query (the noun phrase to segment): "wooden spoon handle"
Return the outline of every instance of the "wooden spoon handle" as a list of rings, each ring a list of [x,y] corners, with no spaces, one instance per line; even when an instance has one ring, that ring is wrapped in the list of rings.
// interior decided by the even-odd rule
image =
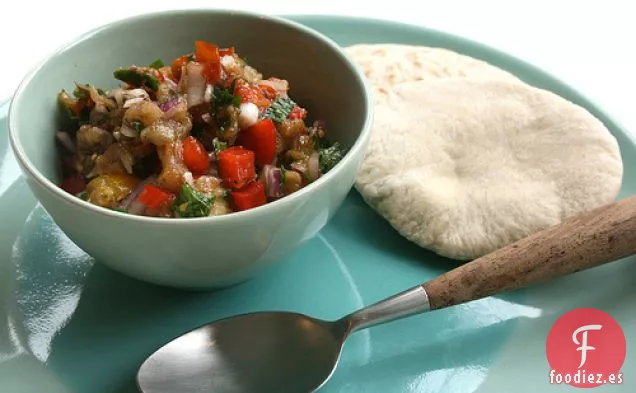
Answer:
[[[421,285],[428,295],[431,310],[440,309],[535,284],[540,282],[600,265],[631,255],[636,252],[636,195],[568,219],[557,225],[546,229],[465,264]]]

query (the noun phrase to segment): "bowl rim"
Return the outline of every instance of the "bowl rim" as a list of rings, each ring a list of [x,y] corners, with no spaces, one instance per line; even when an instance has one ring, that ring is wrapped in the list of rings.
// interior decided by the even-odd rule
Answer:
[[[103,24],[72,38],[46,55],[27,72],[17,87],[11,100],[7,116],[9,142],[24,171],[52,195],[64,202],[97,215],[103,215],[116,219],[129,220],[141,223],[165,225],[199,225],[203,223],[221,223],[229,221],[260,217],[283,205],[292,203],[321,188],[359,154],[364,154],[364,147],[370,137],[374,115],[373,96],[370,86],[364,77],[361,68],[348,57],[341,46],[321,32],[281,15],[275,15],[251,11],[221,8],[189,8],[148,12],[119,19]],[[113,29],[120,25],[150,20],[160,17],[173,16],[189,16],[197,14],[215,16],[239,16],[263,20],[297,30],[321,42],[343,61],[355,80],[362,88],[365,111],[363,123],[357,137],[342,159],[329,171],[318,179],[297,191],[282,198],[252,209],[232,212],[226,215],[184,218],[149,217],[124,213],[89,203],[66,192],[40,172],[26,154],[17,134],[15,120],[18,104],[24,91],[41,69],[55,57],[62,54],[69,49],[103,31]]]

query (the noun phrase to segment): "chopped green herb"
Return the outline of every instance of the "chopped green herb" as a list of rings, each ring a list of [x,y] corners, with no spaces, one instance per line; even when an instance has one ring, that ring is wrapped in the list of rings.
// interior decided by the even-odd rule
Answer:
[[[232,94],[234,90],[232,86],[228,89],[214,86],[213,94],[214,98],[214,104],[216,108],[223,107],[223,106],[232,105],[237,108],[241,105],[241,100],[240,96]]]
[[[191,187],[189,184],[186,183],[181,186],[180,192],[173,205],[173,210],[176,217],[188,218],[193,217],[203,217],[209,215],[211,207],[215,200],[215,197],[211,197],[200,192]]]
[[[105,96],[106,95],[105,91],[99,88],[97,88],[98,93],[102,96]]]
[[[140,122],[135,121],[131,123],[132,128],[134,128],[138,133],[142,131],[144,127],[142,123]]]
[[[154,91],[158,90],[159,83],[157,79],[153,76],[145,73],[136,69],[117,69],[113,74],[115,78],[131,85],[138,87],[146,86]]]
[[[286,119],[287,119],[293,109],[297,105],[294,101],[289,98],[282,98],[282,97],[275,100],[268,109],[264,112],[264,117],[273,119],[276,123],[282,123]]]
[[[332,168],[343,158],[346,153],[346,150],[342,148],[338,142],[332,144],[334,145],[319,150],[319,164],[320,170],[323,174],[327,172]]]
[[[158,69],[164,67],[164,64],[162,60],[160,59],[156,59],[156,60],[152,62],[149,66],[151,68]]]
[[[195,61],[195,56],[194,54],[190,54],[188,57],[188,59],[190,62]]]
[[[126,209],[118,207],[116,207],[111,210],[117,211],[123,213],[128,213]]]
[[[281,171],[281,183],[284,184],[285,182],[287,169],[283,168],[285,167],[281,165],[280,169]]]
[[[220,141],[218,138],[214,138],[213,141],[213,145],[215,153],[216,154],[218,155],[220,151],[221,151],[227,148],[227,142]]]

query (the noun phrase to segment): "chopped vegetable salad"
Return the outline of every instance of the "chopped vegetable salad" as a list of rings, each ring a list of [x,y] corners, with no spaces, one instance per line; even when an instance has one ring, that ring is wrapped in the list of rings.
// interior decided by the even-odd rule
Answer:
[[[193,52],[174,59],[168,66],[159,59],[147,66],[132,66],[115,70],[113,76],[122,83],[119,87],[106,91],[92,85],[76,83],[74,92],[59,91],[58,100],[63,119],[61,131],[57,132],[64,178],[61,187],[68,192],[93,204],[130,214],[158,217],[184,218],[220,215],[256,208],[295,192],[316,180],[330,170],[346,154],[338,143],[328,143],[323,121],[308,122],[308,111],[289,97],[290,86],[286,80],[273,77],[265,78],[232,48],[222,48],[206,41],[196,41]]]

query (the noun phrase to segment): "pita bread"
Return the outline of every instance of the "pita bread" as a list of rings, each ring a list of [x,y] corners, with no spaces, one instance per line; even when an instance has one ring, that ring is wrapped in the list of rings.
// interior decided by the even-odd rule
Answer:
[[[376,100],[384,99],[388,90],[400,83],[443,78],[461,78],[465,77],[514,81],[521,82],[516,76],[488,63],[447,49],[423,46],[400,44],[357,44],[343,48],[345,53],[357,64],[366,77],[374,93]]]
[[[623,167],[618,143],[602,123],[584,109],[550,92],[523,84],[506,81],[465,78],[448,78],[418,82],[405,82],[389,90],[385,104],[376,107],[374,126],[369,146],[357,178],[355,186],[369,206],[386,219],[400,234],[417,244],[449,258],[467,260],[479,257],[569,217],[615,200],[621,186]]]

